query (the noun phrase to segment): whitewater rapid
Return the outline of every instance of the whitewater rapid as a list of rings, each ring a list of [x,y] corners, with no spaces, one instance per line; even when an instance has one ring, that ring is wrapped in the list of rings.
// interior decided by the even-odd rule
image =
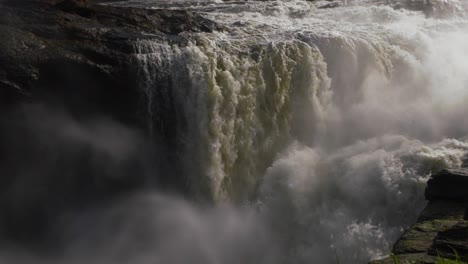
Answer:
[[[140,83],[150,132],[163,149],[177,154],[178,173],[186,177],[190,192],[201,200],[242,204],[257,212],[257,225],[266,228],[281,256],[274,259],[280,263],[334,263],[337,258],[346,262],[363,262],[389,253],[392,245],[405,228],[412,224],[425,204],[423,193],[429,175],[443,167],[461,167],[468,151],[468,121],[466,100],[468,95],[468,19],[463,1],[336,1],[337,8],[319,8],[330,2],[283,1],[131,1],[124,4],[141,7],[183,9],[197,12],[221,25],[223,30],[211,33],[182,33],[187,45],[176,45],[164,40],[141,40],[136,45],[136,61],[140,71]],[[206,263],[231,263],[221,255]],[[168,125],[175,142],[167,144]],[[173,121],[167,125],[167,112]],[[239,239],[226,236],[227,241]],[[223,252],[215,245],[212,250]]]

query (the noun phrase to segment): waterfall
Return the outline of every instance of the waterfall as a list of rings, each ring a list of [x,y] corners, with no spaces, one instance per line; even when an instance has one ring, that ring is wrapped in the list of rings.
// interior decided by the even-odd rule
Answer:
[[[174,7],[201,12],[205,16],[225,26],[225,31],[209,33],[183,33],[187,41],[184,45],[165,43],[159,40],[147,40],[136,43],[138,67],[141,73],[140,81],[149,128],[162,155],[172,153],[177,172],[195,197],[218,202],[234,202],[254,207],[259,211],[262,224],[271,227],[273,236],[284,251],[280,263],[309,263],[311,259],[323,263],[332,263],[336,257],[351,261],[364,261],[387,254],[392,244],[406,227],[413,222],[424,205],[423,193],[425,182],[431,173],[449,166],[461,166],[468,149],[468,142],[462,138],[468,134],[465,100],[468,96],[468,78],[464,72],[468,67],[468,22],[463,1],[343,1],[343,6],[331,9],[319,9],[320,1],[312,3],[298,0],[232,2],[190,1],[172,3]],[[131,0],[129,4],[138,4],[158,8],[158,3]],[[171,8],[171,3],[165,3],[164,8]]]
[[[317,48],[298,40],[289,42],[280,42],[252,47],[246,46],[247,50],[225,45],[219,45],[200,35],[185,47],[165,46],[162,50],[159,43],[140,43],[138,59],[142,73],[143,94],[145,95],[151,130],[154,123],[164,127],[164,118],[156,116],[164,112],[155,105],[172,105],[170,112],[176,122],[174,130],[166,133],[176,133],[177,142],[174,151],[178,152],[186,175],[190,175],[189,182],[196,194],[210,193],[214,200],[245,200],[254,190],[262,174],[274,159],[275,155],[296,137],[305,137],[304,128],[310,121],[309,132],[320,128],[321,116],[324,108],[330,99],[329,79],[326,75],[326,66]],[[307,117],[303,115],[304,111],[308,112]],[[144,50],[149,50],[144,56]]]
[[[161,133],[177,140],[169,148],[180,155],[190,186],[200,185],[193,191],[201,193],[209,192],[214,200],[238,199],[252,191],[267,167],[271,165],[276,155],[296,139],[310,147],[334,148],[387,133],[397,133],[421,140],[434,140],[450,134],[463,136],[467,129],[463,127],[453,129],[447,124],[433,124],[453,110],[460,113],[460,109],[442,109],[440,105],[447,102],[450,93],[438,94],[437,89],[446,82],[448,70],[454,72],[463,70],[464,62],[456,61],[460,65],[446,65],[452,68],[434,73],[434,67],[448,59],[455,59],[456,54],[436,44],[449,45],[450,38],[462,34],[466,24],[463,19],[444,21],[428,18],[419,13],[392,9],[387,6],[359,5],[331,11],[317,12],[311,7],[304,12],[304,2],[293,1],[270,6],[262,17],[244,28],[238,27],[227,33],[187,34],[188,44],[182,47],[148,40],[136,44],[139,67],[141,72],[140,85],[144,94],[150,134]],[[450,89],[463,90],[466,81],[457,74]],[[241,22],[230,12],[221,12],[214,15]],[[455,41],[460,47],[460,52],[466,52],[465,39],[458,37]],[[275,12],[287,17],[280,19],[270,15]],[[288,25],[278,30],[280,23],[297,23]],[[302,11],[299,18],[289,18],[297,12]],[[399,117],[409,113],[414,120]],[[244,11],[246,17],[259,13]],[[233,5],[232,9],[244,8]],[[160,126],[155,133],[154,126]]]

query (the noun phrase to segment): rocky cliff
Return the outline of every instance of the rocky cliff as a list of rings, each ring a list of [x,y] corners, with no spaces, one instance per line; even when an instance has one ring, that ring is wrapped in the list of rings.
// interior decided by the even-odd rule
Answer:
[[[421,214],[416,224],[409,228],[395,244],[393,248],[394,253],[401,263],[415,263],[409,261],[415,261],[418,263],[435,263],[438,258],[456,259],[457,255],[465,259],[468,255],[468,194],[467,190],[468,186],[468,168],[460,169],[446,169],[432,176],[428,183],[425,194],[428,204]],[[395,263],[391,257],[386,259],[375,261],[370,263],[376,264]]]

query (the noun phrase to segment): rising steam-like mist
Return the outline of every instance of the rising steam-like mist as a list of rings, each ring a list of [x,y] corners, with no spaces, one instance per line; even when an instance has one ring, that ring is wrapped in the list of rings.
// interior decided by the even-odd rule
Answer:
[[[343,1],[342,7],[319,10],[320,2],[293,1],[223,2],[177,1],[163,4],[150,1],[131,1],[125,5],[179,8],[198,11],[228,28],[223,32],[185,34],[187,46],[177,47],[165,42],[147,40],[136,42],[136,59],[148,127],[148,137],[107,118],[76,119],[61,110],[37,107],[21,109],[2,125],[2,154],[7,157],[0,165],[1,172],[7,174],[0,199],[2,233],[16,242],[5,241],[0,260],[9,263],[270,263],[335,263],[337,258],[344,263],[362,263],[389,253],[392,245],[405,229],[414,222],[425,204],[423,194],[428,176],[444,167],[461,167],[468,152],[468,107],[465,102],[468,96],[468,23],[463,2],[456,1]],[[188,201],[158,188],[157,178],[162,176],[187,178],[191,198],[212,202],[207,204]],[[170,153],[177,153],[176,164],[155,167],[152,160]],[[33,237],[40,237],[54,250],[23,246]],[[174,131],[164,131],[169,113]],[[176,139],[167,144],[167,134]]]

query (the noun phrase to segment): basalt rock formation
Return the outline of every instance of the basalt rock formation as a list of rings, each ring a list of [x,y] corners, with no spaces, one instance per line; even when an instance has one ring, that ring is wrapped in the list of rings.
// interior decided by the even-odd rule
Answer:
[[[421,214],[416,224],[406,231],[400,239],[395,244],[393,248],[394,253],[401,263],[415,263],[410,261],[417,261],[417,263],[435,263],[438,257],[452,259],[456,259],[457,255],[463,259],[468,258],[468,195],[467,191],[468,185],[468,168],[460,169],[446,169],[432,176],[428,183],[425,194],[428,204]],[[395,263],[391,257],[386,259],[370,262],[374,264]]]

